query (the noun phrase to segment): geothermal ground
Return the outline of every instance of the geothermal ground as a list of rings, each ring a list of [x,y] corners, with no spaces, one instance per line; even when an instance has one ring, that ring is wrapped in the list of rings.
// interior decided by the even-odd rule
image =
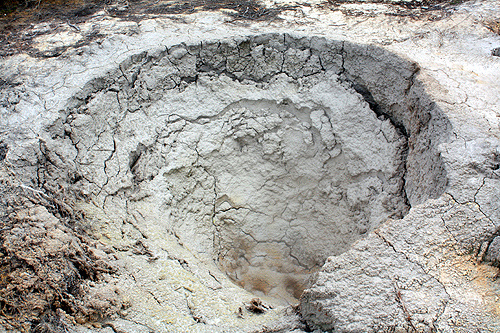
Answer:
[[[6,331],[41,332],[497,332],[500,328],[500,230],[500,86],[497,81],[500,74],[500,7],[497,1],[447,2],[219,2],[145,1],[65,4],[48,2],[6,15],[1,24],[8,37],[0,48],[0,135],[1,239],[0,322]]]

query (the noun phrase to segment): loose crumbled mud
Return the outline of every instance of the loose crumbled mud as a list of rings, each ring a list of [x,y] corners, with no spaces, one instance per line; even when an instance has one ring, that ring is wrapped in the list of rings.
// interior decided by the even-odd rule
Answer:
[[[111,284],[101,285],[104,275],[114,272],[110,258],[103,246],[90,238],[81,230],[82,218],[68,203],[42,191],[15,182],[12,175],[2,171],[0,175],[0,190],[2,194],[0,201],[0,323],[6,327],[24,332],[53,332],[64,331],[68,325],[100,320],[117,312],[122,306],[119,293]]]

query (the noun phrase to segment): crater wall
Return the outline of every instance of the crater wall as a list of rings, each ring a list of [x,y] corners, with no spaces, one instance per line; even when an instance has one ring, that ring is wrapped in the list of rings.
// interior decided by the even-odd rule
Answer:
[[[38,173],[46,185],[65,183],[107,211],[110,206],[115,215],[139,214],[147,223],[160,224],[165,232],[176,236],[187,247],[203,260],[214,260],[233,281],[256,294],[273,295],[291,301],[299,297],[309,274],[322,266],[328,256],[343,253],[355,241],[389,218],[400,219],[412,205],[443,192],[447,180],[434,146],[439,139],[433,126],[447,126],[416,80],[418,66],[378,48],[316,38],[295,38],[289,35],[269,34],[242,39],[192,45],[176,45],[162,51],[137,54],[105,76],[89,81],[71,101],[51,129],[52,141],[44,143],[45,168]],[[133,242],[142,237],[135,229],[123,237],[124,242]]]

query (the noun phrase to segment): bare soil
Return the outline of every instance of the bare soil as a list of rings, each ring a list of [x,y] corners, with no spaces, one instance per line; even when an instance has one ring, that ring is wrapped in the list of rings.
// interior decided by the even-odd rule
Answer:
[[[104,274],[109,276],[115,271],[112,265],[112,258],[104,246],[87,235],[85,231],[84,217],[77,211],[73,209],[70,201],[62,196],[47,193],[43,190],[30,187],[16,182],[14,176],[4,170],[0,170],[0,190],[2,194],[0,198],[0,324],[9,329],[14,329],[24,332],[65,332],[66,327],[76,323],[96,322],[119,311],[123,306],[119,293],[112,285],[102,283]]]
[[[222,10],[235,20],[279,20],[279,14],[285,11],[294,9],[298,6],[284,5],[278,5],[267,7],[257,0],[101,0],[0,0],[0,58],[23,52],[39,57],[51,57],[58,56],[64,51],[48,54],[39,53],[32,48],[33,38],[52,31],[62,24],[73,26],[86,20],[97,12],[104,11],[107,15],[124,20],[139,21],[143,19],[161,15],[170,15],[175,16],[189,14],[201,11],[217,11]],[[392,15],[410,16],[420,19],[426,13],[444,10],[464,0],[436,0],[408,1],[374,0],[368,2],[389,4],[397,9]],[[336,11],[340,5],[347,3],[364,3],[368,1],[352,0],[327,0],[317,6]],[[75,47],[81,46],[101,37],[98,32],[86,38]],[[47,29],[33,29],[41,23],[48,23]],[[349,15],[364,15],[359,12],[350,12]]]

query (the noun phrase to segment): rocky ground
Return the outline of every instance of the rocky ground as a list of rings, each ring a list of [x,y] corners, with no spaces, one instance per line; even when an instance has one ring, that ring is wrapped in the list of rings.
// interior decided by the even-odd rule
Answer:
[[[500,7],[497,1],[156,1],[81,1],[70,4],[62,1],[4,2],[0,68],[1,259],[0,322],[6,331],[147,332],[494,332],[500,329],[499,241],[500,89],[498,78],[500,71]]]

